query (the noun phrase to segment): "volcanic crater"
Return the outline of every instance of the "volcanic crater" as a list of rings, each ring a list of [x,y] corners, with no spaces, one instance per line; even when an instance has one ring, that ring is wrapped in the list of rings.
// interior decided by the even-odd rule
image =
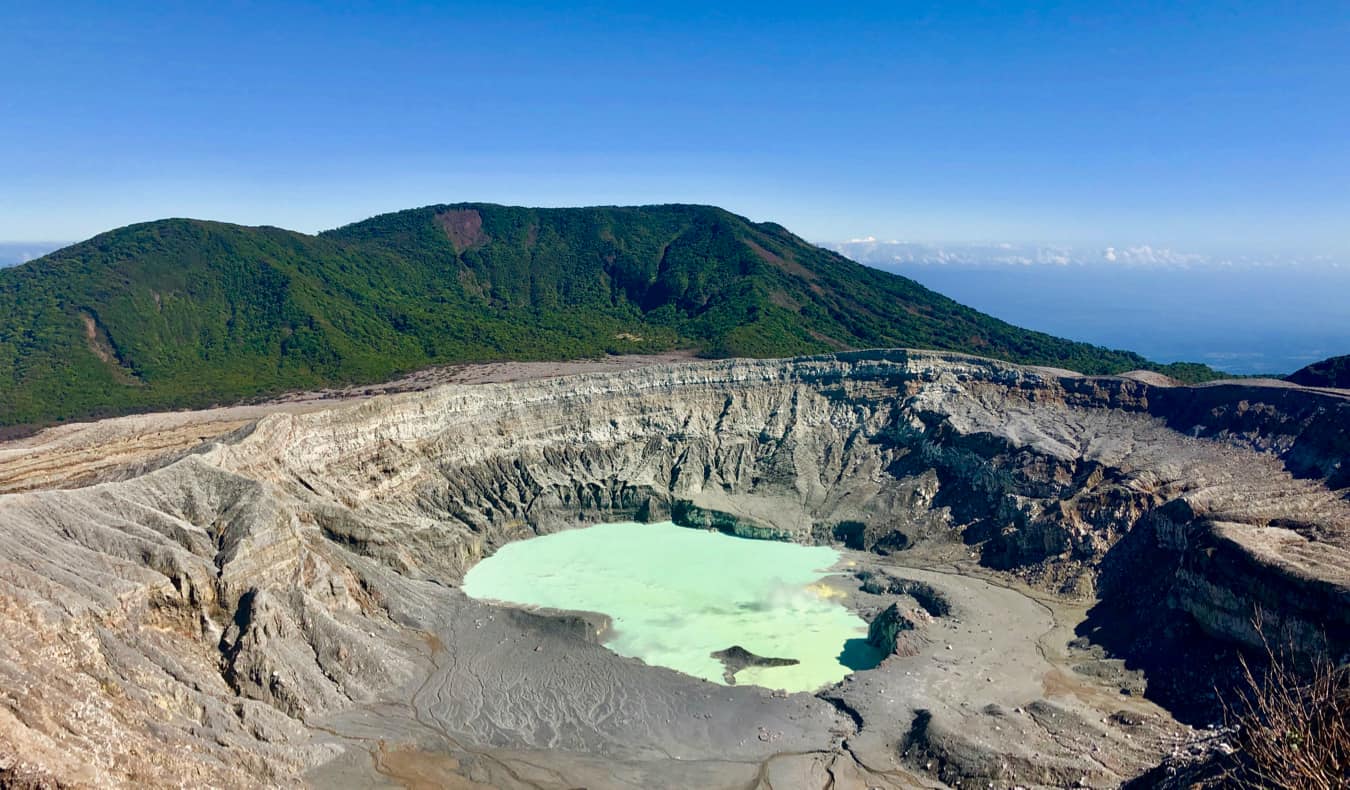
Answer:
[[[371,397],[126,418],[58,428],[1,446],[0,545],[0,750],[0,780],[76,786],[163,784],[508,787],[707,787],[1118,786],[1198,739],[1217,714],[1210,689],[1239,648],[1260,644],[1252,616],[1309,650],[1350,653],[1350,399],[1343,393],[1256,381],[1192,386],[1013,365],[955,354],[885,349],[786,360],[685,362],[510,383],[453,384]],[[531,610],[474,600],[459,589],[468,569],[508,543],[596,523],[669,521],[744,537],[837,547],[847,570],[830,588],[871,625],[866,638],[886,659],[814,694],[709,682],[605,649],[603,619],[584,612]],[[727,667],[777,658],[727,646]]]

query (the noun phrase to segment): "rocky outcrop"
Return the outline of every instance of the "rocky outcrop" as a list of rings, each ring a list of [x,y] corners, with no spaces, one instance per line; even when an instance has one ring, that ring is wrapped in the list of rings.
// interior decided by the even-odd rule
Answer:
[[[180,443],[186,428],[152,463],[123,446],[126,463],[91,464],[78,480],[85,488],[0,495],[0,641],[17,651],[0,665],[0,744],[31,756],[55,776],[90,783],[282,783],[323,762],[334,753],[307,723],[415,693],[446,652],[453,628],[438,612],[468,611],[453,589],[473,563],[510,541],[604,520],[668,518],[756,537],[831,543],[939,564],[972,559],[1056,595],[1086,600],[1149,588],[1160,618],[1190,618],[1215,639],[1252,642],[1251,613],[1258,611],[1309,644],[1350,652],[1350,399],[1294,388],[1220,384],[1201,388],[1165,387],[1125,378],[1089,378],[948,354],[880,350],[783,361],[716,361],[516,384],[444,387],[229,424],[229,432],[195,448]],[[524,714],[497,715],[470,685],[435,704],[470,704],[445,726],[483,728],[457,737],[622,752],[656,748],[617,722],[638,715],[623,690],[596,675],[576,681],[605,691],[587,706],[547,690],[545,722],[524,733],[504,726]],[[578,723],[614,705],[609,723],[582,738]],[[479,627],[453,632],[471,640],[505,626],[485,612]],[[891,645],[904,613],[877,627],[877,641]],[[955,730],[939,719],[915,743]],[[714,750],[726,735],[702,734],[697,749]],[[895,588],[927,609],[924,590]],[[670,706],[688,697],[670,679]],[[878,594],[899,581],[875,576]],[[0,456],[38,469],[37,458]],[[833,721],[828,705],[809,714]]]
[[[735,676],[739,671],[748,667],[779,667],[796,665],[800,663],[797,659],[764,657],[752,653],[739,645],[734,645],[726,649],[712,652],[710,656],[720,661],[724,667],[724,680],[729,685],[735,685]]]
[[[912,655],[916,651],[905,642],[905,633],[914,631],[916,623],[901,612],[898,605],[893,603],[869,623],[867,643],[885,655]]]

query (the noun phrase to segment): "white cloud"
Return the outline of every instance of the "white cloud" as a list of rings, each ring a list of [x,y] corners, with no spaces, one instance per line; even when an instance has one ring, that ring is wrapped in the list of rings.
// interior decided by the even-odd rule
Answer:
[[[1143,244],[1124,248],[1106,247],[1101,254],[1101,258],[1109,262],[1130,265],[1157,266],[1185,266],[1220,262],[1203,255],[1177,252],[1167,248],[1158,248],[1148,244]]]
[[[1108,265],[1132,267],[1179,268],[1208,267],[1260,267],[1298,265],[1329,267],[1350,266],[1350,260],[1333,260],[1325,256],[1319,258],[1292,256],[1215,256],[1179,251],[1150,244],[1116,245],[1101,247],[1079,247],[1049,244],[996,242],[941,244],[894,241],[878,241],[874,235],[863,238],[821,245],[864,263],[893,267],[902,265],[985,266],[1031,266],[1035,265],[1078,266]]]

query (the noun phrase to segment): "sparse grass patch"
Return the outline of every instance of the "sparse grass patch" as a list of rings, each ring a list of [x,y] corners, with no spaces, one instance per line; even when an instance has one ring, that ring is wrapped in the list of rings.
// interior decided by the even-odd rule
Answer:
[[[1273,648],[1266,638],[1258,616],[1256,624],[1265,648],[1265,667],[1255,670],[1245,658],[1240,661],[1245,688],[1235,703],[1228,706],[1226,719],[1236,733],[1235,764],[1228,770],[1226,779],[1239,787],[1293,790],[1343,790],[1350,787],[1350,664],[1341,664],[1323,654],[1309,659],[1296,659],[1292,650]]]

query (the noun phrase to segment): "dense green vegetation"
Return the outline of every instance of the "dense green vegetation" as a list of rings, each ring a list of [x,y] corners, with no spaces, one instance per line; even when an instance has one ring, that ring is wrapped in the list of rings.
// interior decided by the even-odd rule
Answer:
[[[1307,366],[1286,377],[1288,381],[1306,386],[1340,388],[1350,389],[1350,355],[1343,355],[1326,359]]]
[[[0,425],[48,422],[154,408],[199,406],[330,384],[372,381],[434,363],[498,359],[540,359],[691,348],[711,356],[780,356],[862,347],[901,346],[946,349],[1101,374],[1148,367],[1191,380],[1214,376],[1207,367],[1152,365],[1140,356],[1026,331],[955,303],[908,279],[868,268],[806,243],[775,224],[756,224],[717,208],[679,205],[624,208],[532,209],[467,204],[423,208],[385,215],[314,236],[282,230],[176,219],[124,227],[0,273],[0,371]]]

